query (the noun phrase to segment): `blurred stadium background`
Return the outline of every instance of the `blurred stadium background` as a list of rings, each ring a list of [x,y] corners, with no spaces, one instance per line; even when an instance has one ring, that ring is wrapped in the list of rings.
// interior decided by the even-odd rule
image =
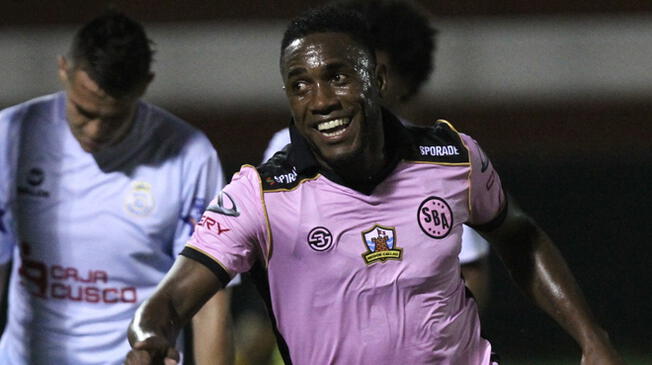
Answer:
[[[431,11],[434,23],[440,32],[435,74],[415,106],[414,117],[451,120],[457,127],[478,139],[499,169],[506,185],[558,243],[577,277],[595,313],[632,364],[651,364],[652,272],[652,2],[641,0],[552,0],[544,2],[509,0],[481,1],[468,0],[422,1],[416,2]],[[213,141],[229,174],[245,163],[258,163],[271,134],[286,125],[289,117],[278,70],[280,36],[287,19],[310,6],[322,4],[315,0],[237,1],[186,0],[182,2],[164,1],[7,0],[0,2],[0,108],[58,89],[55,55],[65,53],[75,28],[110,5],[143,22],[156,45],[155,80],[146,97],[203,129]],[[510,282],[498,259],[492,256],[492,299],[484,320],[485,336],[491,339],[506,364],[579,364],[578,351],[570,338],[538,310],[532,308]],[[234,311],[253,301],[238,288]]]

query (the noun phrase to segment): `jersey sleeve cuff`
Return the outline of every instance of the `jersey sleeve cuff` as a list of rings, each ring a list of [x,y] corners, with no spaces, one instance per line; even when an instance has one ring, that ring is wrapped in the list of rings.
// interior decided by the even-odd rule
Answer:
[[[478,231],[485,232],[487,233],[492,231],[499,227],[504,221],[506,217],[508,209],[508,203],[505,199],[505,203],[502,209],[497,216],[488,222],[483,224],[476,225],[467,223],[468,226]]]
[[[181,255],[198,262],[202,264],[210,270],[216,275],[223,287],[226,287],[229,282],[230,282],[231,278],[228,272],[217,262],[212,258],[203,253],[192,248],[192,247],[187,246],[180,252],[180,256]]]

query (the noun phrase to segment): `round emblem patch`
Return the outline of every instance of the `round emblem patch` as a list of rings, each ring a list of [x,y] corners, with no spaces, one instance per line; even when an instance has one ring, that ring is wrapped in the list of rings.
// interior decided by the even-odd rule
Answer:
[[[307,237],[308,245],[313,249],[317,251],[326,251],[331,247],[333,243],[333,239],[332,235],[328,229],[324,227],[314,227],[309,233]]]
[[[433,238],[445,238],[449,233],[453,224],[453,217],[451,208],[443,199],[436,197],[429,197],[423,201],[419,207],[417,216],[420,227],[425,234]]]

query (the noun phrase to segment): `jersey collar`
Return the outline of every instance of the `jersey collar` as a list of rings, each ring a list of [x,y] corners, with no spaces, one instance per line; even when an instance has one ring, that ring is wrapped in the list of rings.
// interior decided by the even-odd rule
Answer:
[[[296,168],[299,173],[307,175],[313,175],[319,173],[323,175],[333,182],[343,185],[368,195],[370,195],[375,187],[388,177],[400,161],[405,157],[411,143],[410,135],[398,119],[390,112],[383,108],[382,113],[385,141],[386,154],[388,158],[388,163],[375,175],[368,178],[364,184],[360,185],[352,185],[330,170],[323,169],[319,164],[305,138],[301,135],[295,127],[292,120],[289,128],[290,134],[291,144],[289,152],[289,159]]]

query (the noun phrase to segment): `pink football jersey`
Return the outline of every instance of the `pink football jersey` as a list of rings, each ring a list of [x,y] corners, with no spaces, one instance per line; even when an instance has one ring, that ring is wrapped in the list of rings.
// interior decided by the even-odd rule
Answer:
[[[386,115],[385,132],[390,163],[378,176],[370,177],[368,185],[353,188],[332,173],[320,169],[305,141],[292,129],[292,145],[257,168],[245,165],[211,204],[182,254],[205,264],[224,280],[237,273],[252,271],[271,308],[284,358],[294,364],[490,364],[491,344],[481,337],[476,305],[465,289],[458,259],[463,224],[489,229],[500,222],[506,204],[499,177],[478,145],[473,139],[454,130],[447,122],[439,121],[430,129],[405,128],[391,116]]]

